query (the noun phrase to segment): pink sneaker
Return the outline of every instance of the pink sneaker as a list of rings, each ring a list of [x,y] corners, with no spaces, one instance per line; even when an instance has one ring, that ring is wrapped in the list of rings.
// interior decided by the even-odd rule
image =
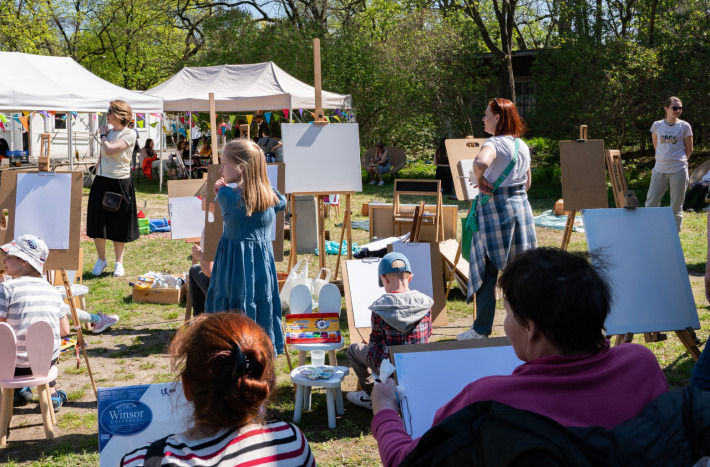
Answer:
[[[92,332],[95,334],[99,334],[103,332],[119,321],[119,317],[116,315],[107,315],[100,312],[98,314],[101,318],[99,322],[93,324],[93,328]]]

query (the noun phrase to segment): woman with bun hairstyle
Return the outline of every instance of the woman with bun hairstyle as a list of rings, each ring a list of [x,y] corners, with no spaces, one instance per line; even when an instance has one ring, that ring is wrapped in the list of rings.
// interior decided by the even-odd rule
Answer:
[[[480,190],[476,211],[479,230],[473,233],[469,260],[470,268],[468,287],[468,301],[476,300],[477,317],[471,329],[457,336],[458,340],[485,338],[491,334],[496,304],[495,289],[499,271],[519,253],[537,246],[532,210],[526,194],[531,185],[530,154],[528,146],[520,138],[526,129],[513,102],[503,98],[494,98],[488,104],[483,119],[485,132],[494,135],[484,143],[474,162],[471,180]]]
[[[274,352],[270,339],[259,325],[241,313],[222,312],[198,316],[191,325],[182,329],[171,343],[169,352],[173,369],[179,375],[185,397],[194,408],[193,426],[182,433],[170,435],[126,454],[119,465],[134,467],[145,465],[202,466],[274,465],[285,466],[316,466],[309,444],[301,431],[290,423],[279,421],[266,421],[265,404],[275,387]]]

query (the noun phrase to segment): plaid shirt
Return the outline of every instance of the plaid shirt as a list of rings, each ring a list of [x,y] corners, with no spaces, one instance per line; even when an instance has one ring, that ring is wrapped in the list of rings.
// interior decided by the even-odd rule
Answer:
[[[389,358],[389,347],[392,345],[401,345],[427,343],[432,332],[431,321],[431,314],[429,311],[410,332],[400,332],[388,324],[378,314],[373,312],[371,315],[371,332],[369,342],[369,350],[368,355],[374,366],[374,370],[378,372],[382,361]]]
[[[487,256],[495,267],[500,270],[519,253],[537,246],[533,214],[523,185],[518,185],[498,188],[486,204],[478,207],[479,232],[474,233],[471,243],[468,295],[469,300],[481,286],[485,269],[485,257]]]

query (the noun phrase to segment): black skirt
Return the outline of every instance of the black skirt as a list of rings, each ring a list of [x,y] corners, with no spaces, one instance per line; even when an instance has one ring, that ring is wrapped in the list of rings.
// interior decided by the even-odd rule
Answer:
[[[134,187],[130,178],[122,179],[116,179],[100,176],[96,176],[92,185],[89,196],[87,215],[87,236],[91,238],[101,238],[119,242],[130,242],[136,240],[140,237],[137,215],[137,207]],[[106,192],[120,193],[123,197],[120,208],[117,212],[110,212],[103,209],[102,205],[103,197]]]

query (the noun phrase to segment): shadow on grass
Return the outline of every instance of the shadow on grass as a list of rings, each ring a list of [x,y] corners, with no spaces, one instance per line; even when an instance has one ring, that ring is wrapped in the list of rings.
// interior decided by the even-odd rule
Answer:
[[[158,354],[166,354],[168,346],[176,331],[169,329],[147,329],[142,327],[136,329],[128,327],[115,327],[111,332],[112,336],[122,335],[127,336],[135,336],[132,343],[128,344],[119,344],[114,348],[110,349],[99,345],[94,345],[87,348],[89,356],[98,355],[108,358],[143,357]]]
[[[6,459],[18,463],[26,463],[40,461],[46,458],[57,457],[61,457],[82,452],[98,454],[98,438],[95,433],[91,434],[68,434],[63,436],[59,436],[52,440],[41,439],[33,440],[26,440],[14,442],[12,439],[12,429],[8,441],[8,446],[0,452],[0,459]]]

